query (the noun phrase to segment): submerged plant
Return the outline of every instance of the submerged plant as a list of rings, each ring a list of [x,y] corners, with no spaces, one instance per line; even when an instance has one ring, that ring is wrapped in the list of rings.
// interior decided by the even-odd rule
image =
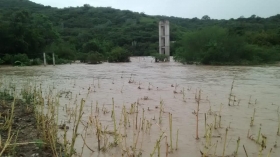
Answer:
[[[198,140],[199,139],[198,132],[198,125],[199,117],[198,119],[199,113],[199,109],[201,98],[201,90],[199,90],[198,96],[196,96],[197,107],[196,116],[196,139]]]
[[[251,125],[252,127],[254,122],[256,109],[254,109],[253,116],[254,117],[251,117],[250,127]]]

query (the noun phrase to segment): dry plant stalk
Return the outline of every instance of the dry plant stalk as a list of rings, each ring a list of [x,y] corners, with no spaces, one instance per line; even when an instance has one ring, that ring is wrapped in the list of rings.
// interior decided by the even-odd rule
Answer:
[[[138,119],[138,112],[139,114],[138,110],[139,112],[138,107],[138,102],[137,104],[136,108],[137,106],[136,119],[136,129],[137,131],[138,121],[137,123]]]
[[[16,100],[14,96],[14,100],[13,100],[10,113],[8,113],[8,115],[5,119],[5,123],[4,124],[0,129],[1,130],[6,130],[10,129],[10,128],[12,125],[14,117],[14,112],[15,104],[15,100]]]
[[[226,128],[225,141],[224,140],[223,153],[223,157],[225,156],[225,150],[227,138],[228,130],[228,128]]]
[[[149,81],[148,90],[151,90],[150,85],[151,87],[151,83]]]
[[[150,155],[150,157],[153,157],[155,153],[155,152],[158,148],[159,146],[160,148],[160,143],[162,139],[162,137],[164,134],[164,133],[163,131],[159,138],[156,142],[156,144],[153,151]]]
[[[262,154],[263,148],[260,144],[259,148],[260,146],[259,151],[258,157],[262,157]]]
[[[46,93],[46,97],[48,106],[49,107],[45,109],[44,99],[42,93],[42,88],[41,83],[38,90],[36,85],[33,87],[29,81],[28,83],[24,85],[21,91],[21,93],[24,99],[28,104],[25,110],[23,110],[27,113],[34,113],[34,115],[36,119],[36,125],[40,138],[42,138],[43,142],[26,142],[22,143],[8,144],[11,146],[30,144],[34,143],[36,144],[40,143],[47,147],[50,147],[54,156],[58,156],[57,143],[57,137],[58,129],[57,125],[58,119],[58,114],[59,100],[60,94],[53,96],[53,91],[54,87],[50,88],[49,89],[48,93]],[[68,154],[67,150],[68,150],[66,146],[63,151],[67,154]],[[12,105],[12,110],[13,112],[14,108]],[[68,111],[67,107],[66,105],[66,110]],[[65,130],[66,126],[64,126]]]
[[[141,123],[139,123],[139,131],[138,129],[136,140],[134,144],[133,150],[135,151],[137,147],[138,140],[140,132],[140,129],[141,125],[140,127]],[[140,120],[141,122],[141,117]]]
[[[221,115],[219,115],[219,128],[221,128]]]
[[[252,127],[254,122],[256,109],[254,109],[253,116],[254,117],[251,117],[250,127],[251,125]]]
[[[158,150],[158,157],[160,157],[160,147],[161,147],[159,143]]]
[[[206,141],[205,148],[207,148],[208,149],[211,145],[212,133],[212,129],[213,125],[211,123],[210,125],[206,131],[205,136]]]
[[[159,120],[159,124],[163,123],[162,122],[162,118],[163,106],[163,100],[161,100],[160,103],[160,107]]]
[[[142,115],[142,121],[141,130],[143,130],[145,120],[144,113],[145,115],[145,111],[143,107],[142,112],[143,110]],[[141,119],[140,120],[141,122]],[[140,129],[140,128],[139,127],[139,129]]]
[[[117,130],[116,125],[115,112],[115,108],[114,110],[115,107],[114,100],[112,97],[112,102],[113,106],[112,104],[113,108],[112,111],[112,116],[114,124],[114,143],[116,146],[117,143],[117,139],[118,141],[117,136]]]
[[[183,102],[186,102],[185,95],[185,89],[183,87]]]
[[[248,156],[245,146],[243,144],[243,148],[245,152],[246,156],[247,157],[248,157]]]
[[[179,86],[176,82],[175,87],[175,88],[173,92],[175,95],[177,92],[177,87]]]
[[[142,147],[144,138],[144,131],[142,131],[142,137],[141,144],[140,151],[142,151]],[[147,125],[147,124],[146,123],[146,125]]]
[[[234,156],[237,156],[240,142],[240,136],[237,141],[237,145],[236,150],[234,154],[236,155]]]
[[[167,136],[165,136],[166,142],[165,140],[166,148],[166,157],[168,157],[168,148],[169,148],[167,140]]]
[[[252,96],[250,94],[249,102],[248,103],[248,107],[251,103],[251,98]]]
[[[272,148],[271,148],[267,156],[268,157],[270,157],[271,151],[272,153]]]
[[[169,120],[170,134],[170,150],[171,148],[170,152],[174,151],[173,150],[172,141],[172,115],[173,114],[169,113]]]
[[[230,103],[232,95],[233,87],[234,83],[234,79],[233,79],[230,92],[228,100],[229,100],[228,105],[229,107],[230,105]]]
[[[206,113],[204,114],[205,120],[205,132],[204,137],[206,137],[207,131],[207,114]]]
[[[50,146],[53,153],[53,155],[58,155],[56,144],[57,144],[57,137],[58,129],[57,127],[58,117],[59,97],[53,97],[52,92],[52,88],[47,95],[48,108],[45,110],[47,110],[45,113],[44,104],[44,100],[43,98],[41,84],[39,90],[40,91],[36,91],[36,85],[34,88],[34,93],[26,91],[25,90],[26,94],[33,95],[35,100],[37,99],[38,101],[34,101],[35,111],[35,115],[37,122],[37,128],[39,132],[42,132],[42,139],[46,145]],[[67,147],[65,147],[64,150],[65,154],[69,153]],[[64,130],[65,128],[67,126],[64,126]]]
[[[83,144],[82,148],[81,155],[82,156],[84,149],[84,145],[85,147],[86,143],[83,137]],[[89,127],[85,126],[84,131],[85,129],[85,139],[87,135],[87,128]],[[81,134],[81,136],[82,136],[82,135]]]
[[[277,135],[280,136],[280,119],[279,108],[279,106],[277,110],[278,120],[278,124]]]
[[[102,150],[101,149],[101,142],[100,144],[101,138],[100,140],[101,136],[101,126],[97,117],[95,115],[95,119],[96,131],[98,146],[98,151]]]
[[[260,140],[261,132],[261,124],[260,126],[257,139],[256,142],[258,144],[260,144]]]
[[[201,99],[201,90],[199,90],[199,92],[198,96],[196,96],[197,107],[196,118],[196,123],[197,121],[196,126],[196,139],[198,140],[199,139],[198,132],[198,128],[199,116],[198,118],[199,114],[199,107]]]
[[[176,150],[178,150],[178,137],[179,129],[177,129],[177,133],[176,144]]]
[[[214,129],[217,129],[216,123],[217,124],[216,120],[217,114],[214,115],[215,118],[214,121],[215,119],[214,124]]]
[[[75,146],[76,139],[78,135],[77,131],[78,132],[79,123],[80,124],[83,113],[83,109],[85,102],[84,98],[83,100],[82,98],[80,105],[80,106],[78,114],[78,118],[77,115],[75,116],[74,125],[73,129],[72,140],[70,148],[69,156],[71,156],[75,153],[74,148],[74,144]],[[78,107],[77,103],[76,105],[76,111],[78,111],[77,109]]]
[[[11,134],[11,130],[12,126],[10,125],[9,127],[8,134],[7,138],[4,144],[4,146],[2,146],[1,138],[1,134],[0,137],[0,147],[1,153],[0,151],[0,156],[2,156],[2,155],[10,144],[13,138],[14,134],[12,136]]]
[[[218,139],[215,146],[214,156],[216,156],[216,152],[218,144]]]

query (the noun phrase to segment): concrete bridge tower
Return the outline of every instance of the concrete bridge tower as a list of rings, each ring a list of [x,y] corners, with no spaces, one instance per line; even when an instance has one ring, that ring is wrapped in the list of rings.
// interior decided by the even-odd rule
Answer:
[[[159,54],[163,54],[167,56],[168,56],[168,62],[170,58],[170,32],[169,21],[167,20],[163,20],[159,22]]]

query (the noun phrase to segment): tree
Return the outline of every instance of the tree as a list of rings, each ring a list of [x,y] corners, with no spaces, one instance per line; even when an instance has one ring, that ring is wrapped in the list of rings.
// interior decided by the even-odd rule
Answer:
[[[90,4],[84,4],[83,6],[86,8],[90,8],[91,7]]]
[[[109,53],[108,58],[108,62],[130,62],[130,53],[125,50],[124,48],[118,47],[116,47]]]
[[[210,20],[211,18],[207,15],[205,15],[200,19],[205,20]]]
[[[191,62],[200,62],[204,64],[222,63],[225,62],[238,61],[241,52],[244,47],[244,40],[241,39],[241,37],[235,36],[228,37],[227,30],[219,27],[213,27],[204,29],[190,33],[187,33],[183,39],[181,48],[176,50],[175,60],[186,63]]]
[[[26,54],[30,57],[38,57],[39,53],[40,53],[49,45],[57,40],[59,36],[55,29],[52,26],[52,24],[48,18],[44,15],[36,14],[31,15],[28,11],[21,10],[13,13],[11,18],[9,24],[8,23],[9,28],[3,28],[10,34],[8,35],[4,35],[8,46],[5,46],[5,51],[11,54],[22,53]],[[0,32],[2,35],[1,31]]]
[[[19,53],[25,54],[31,59],[37,58],[52,45],[56,46],[57,57],[62,60],[62,58],[68,60],[78,57],[81,61],[86,62],[88,57],[88,53],[97,52],[106,58],[110,57],[113,49],[120,47],[129,53],[128,56],[132,55],[137,56],[149,55],[158,50],[158,22],[160,19],[169,20],[170,24],[170,39],[177,42],[171,46],[172,52],[181,52],[195,58],[197,54],[185,53],[186,47],[185,48],[186,33],[191,32],[195,32],[206,29],[211,30],[213,26],[223,27],[229,36],[246,42],[246,52],[251,52],[253,56],[261,58],[255,61],[267,61],[267,54],[273,55],[276,60],[277,56],[276,51],[280,45],[278,31],[280,23],[280,14],[266,18],[255,17],[254,15],[249,18],[242,17],[237,19],[221,20],[211,19],[207,14],[200,19],[195,17],[191,19],[165,16],[149,16],[143,13],[136,13],[131,11],[115,9],[108,7],[93,7],[86,4],[82,7],[71,7],[61,9],[43,6],[27,0],[22,1],[14,0],[0,0],[0,50],[2,60],[6,61],[10,57],[2,57],[8,54],[12,57]],[[215,56],[214,52],[220,50],[220,42],[213,41],[208,43],[211,48],[207,49]],[[137,44],[132,44],[133,41],[137,41]],[[114,62],[119,61],[119,59],[115,59]],[[263,30],[264,34],[260,34]],[[205,38],[201,35],[201,39]],[[248,53],[245,54],[247,58]]]
[[[254,15],[253,15],[249,18],[254,19],[258,16]]]
[[[88,54],[87,61],[88,59],[88,63],[93,64],[98,64],[102,63],[103,59],[103,55],[97,52],[91,52]]]
[[[186,33],[181,42],[180,47],[176,48],[175,60],[184,63],[188,63],[199,62],[203,64],[221,64],[219,65],[228,64],[257,64],[273,62],[280,60],[279,46],[275,46],[271,45],[276,41],[271,39],[272,35],[268,35],[267,33],[263,32],[256,36],[249,37],[255,40],[249,44],[244,36],[233,33],[229,34],[229,30],[224,28],[218,27],[208,27],[203,29],[192,32]]]
[[[83,47],[83,52],[86,53],[90,52],[91,51],[97,52],[104,53],[100,51],[102,51],[102,48],[99,42],[100,41],[94,40],[90,40],[90,41],[84,44]]]

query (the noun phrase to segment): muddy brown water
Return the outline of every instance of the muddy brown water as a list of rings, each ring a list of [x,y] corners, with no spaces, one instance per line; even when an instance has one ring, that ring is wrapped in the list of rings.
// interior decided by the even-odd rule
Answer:
[[[214,123],[214,113],[219,113],[220,109],[222,118],[221,123],[221,128],[213,130],[213,135],[221,137],[212,139],[212,144],[218,143],[216,154],[222,156],[225,137],[225,129],[230,126],[227,137],[225,155],[230,155],[235,151],[238,137],[241,139],[238,152],[238,156],[245,156],[243,145],[245,146],[249,157],[255,157],[259,155],[260,146],[253,141],[247,138],[248,129],[252,135],[256,138],[261,124],[261,133],[267,136],[267,147],[263,151],[263,156],[267,156],[268,152],[272,148],[271,157],[276,157],[280,156],[280,148],[274,146],[275,144],[280,146],[279,136],[277,136],[278,122],[277,108],[280,106],[280,66],[256,66],[252,67],[244,66],[207,66],[185,65],[172,61],[168,63],[154,63],[152,57],[133,57],[130,63],[105,63],[98,65],[76,64],[69,65],[25,67],[0,67],[0,78],[14,82],[18,87],[29,79],[41,83],[46,90],[51,87],[57,92],[66,91],[70,91],[80,99],[86,97],[86,104],[84,110],[83,120],[87,121],[90,115],[91,103],[94,109],[97,101],[101,111],[102,105],[111,112],[112,108],[112,99],[114,97],[117,126],[119,122],[123,104],[128,109],[132,103],[139,101],[139,111],[138,118],[142,117],[142,109],[145,109],[145,119],[150,120],[153,124],[149,133],[144,133],[140,132],[137,147],[138,151],[142,147],[142,157],[150,156],[159,137],[162,131],[164,131],[169,140],[170,135],[169,128],[168,112],[172,113],[173,117],[173,148],[176,148],[176,132],[179,128],[178,143],[178,149],[169,154],[169,157],[196,157],[201,156],[199,152],[204,150],[205,138],[203,138],[205,132],[204,113],[208,112],[211,106],[212,115],[208,115],[207,124]],[[96,151],[93,153],[85,147],[83,156],[92,156],[105,157],[114,156],[118,157],[123,155],[119,147],[111,149],[105,153],[97,151],[97,139],[95,134],[89,133],[86,140],[87,145]],[[196,117],[192,112],[197,109],[197,105],[195,101],[195,92],[202,89],[199,119],[199,140],[195,140]],[[113,130],[113,123],[110,113],[106,114],[100,113],[100,120],[103,126],[108,126],[108,130]],[[236,97],[235,106],[228,106],[228,99],[232,83],[234,76],[235,78],[233,93]],[[131,146],[133,141],[132,116],[130,116],[131,127],[128,128],[127,147]],[[163,100],[164,106],[162,125],[158,125],[159,110],[160,100]],[[73,100],[63,97],[59,98],[61,106],[68,104],[73,104]],[[82,138],[78,137],[76,145],[77,152],[80,152],[83,144]],[[59,121],[66,121],[66,114],[61,107]],[[256,110],[254,126],[250,127],[250,118],[253,114],[255,108]],[[161,156],[165,156],[165,139],[161,143]],[[87,96],[89,86],[97,92],[91,92],[87,98]],[[179,93],[174,94],[175,88],[170,86],[178,84],[176,91]],[[181,93],[184,89],[185,93],[185,103]],[[213,154],[216,146],[213,146],[209,154]],[[131,78],[135,83],[128,83]],[[150,82],[150,86],[151,90],[147,90]],[[143,97],[148,97],[148,100],[144,100]],[[142,89],[138,89],[139,83]],[[251,96],[251,104],[248,103]]]

